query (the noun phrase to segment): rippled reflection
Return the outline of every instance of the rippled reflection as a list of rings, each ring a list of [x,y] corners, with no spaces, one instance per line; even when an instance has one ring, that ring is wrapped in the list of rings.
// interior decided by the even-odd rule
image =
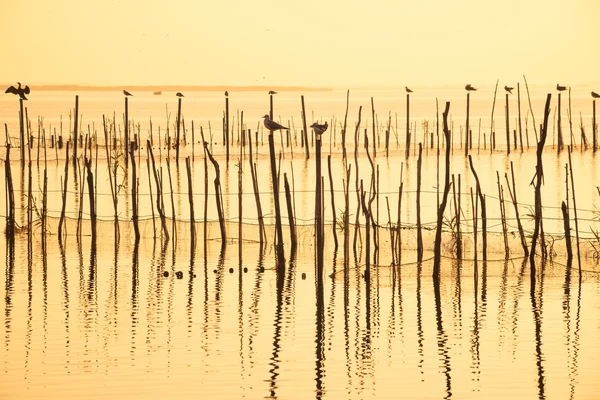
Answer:
[[[319,267],[311,253],[300,246],[283,267],[276,264],[272,247],[259,245],[254,253],[246,251],[252,244],[221,246],[219,242],[205,242],[203,246],[180,242],[175,248],[170,241],[131,242],[126,230],[115,236],[110,228],[109,240],[92,241],[90,237],[65,236],[56,249],[35,253],[36,242],[28,243],[27,237],[6,241],[4,277],[3,371],[2,386],[9,397],[39,397],[46,392],[66,399],[81,391],[91,390],[104,397],[159,397],[168,389],[171,398],[189,398],[201,393],[211,398],[465,398],[513,397],[518,398],[593,398],[598,391],[595,375],[600,348],[596,339],[600,323],[600,298],[595,272],[578,272],[569,265],[546,263],[532,272],[526,259],[478,262],[446,260],[439,280],[431,278],[432,262],[383,266],[375,254],[355,253],[354,263],[344,264],[344,255],[336,252]]]

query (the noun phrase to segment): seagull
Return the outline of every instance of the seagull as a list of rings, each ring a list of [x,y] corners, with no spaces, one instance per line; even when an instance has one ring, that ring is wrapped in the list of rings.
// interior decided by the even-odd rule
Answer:
[[[178,97],[184,97],[184,96],[181,92],[177,92],[176,95]]]
[[[28,100],[27,99],[25,95],[30,93],[30,89],[27,85],[23,88],[21,87],[21,83],[17,81],[18,87],[12,86],[8,87],[5,92],[6,93],[11,93],[19,96],[19,97],[24,100]]]
[[[327,130],[328,126],[328,122],[326,120],[325,124],[320,125],[317,123],[316,122],[311,125],[310,127],[313,128],[313,129],[316,134],[322,134]]]
[[[560,86],[558,83],[556,86],[556,90],[561,91],[565,91],[567,88],[564,86]]]
[[[405,89],[407,93],[411,93],[414,91],[409,88],[405,86]]]
[[[225,91],[224,93],[227,98],[228,96],[228,91]]]
[[[123,90],[123,94],[126,96],[133,96],[131,93],[126,90]]]
[[[467,84],[465,87],[466,90],[469,91],[475,91],[478,90],[470,85],[472,84]]]
[[[508,93],[512,94],[512,89],[513,91],[514,87],[510,87],[506,86],[504,88]]]
[[[592,91],[591,94],[593,98],[600,98],[600,94],[597,93]]]
[[[267,94],[272,95],[276,94],[278,93],[272,90]]]
[[[269,115],[267,114],[263,116],[264,120],[264,125],[270,132],[283,129],[290,129],[286,127],[285,127],[274,121],[270,119]]]

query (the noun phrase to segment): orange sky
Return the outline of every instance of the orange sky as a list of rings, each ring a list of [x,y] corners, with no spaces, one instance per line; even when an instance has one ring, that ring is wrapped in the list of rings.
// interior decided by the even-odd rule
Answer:
[[[1,54],[13,54],[0,62],[0,82],[20,81],[31,84],[145,85],[160,84],[191,85],[293,85],[336,87],[373,86],[492,84],[497,80],[515,81],[525,74],[532,83],[592,84],[599,82],[600,55],[598,51],[600,4],[597,0],[511,0],[499,1],[463,0],[421,0],[413,2],[386,0],[367,2],[331,0],[276,1],[270,0],[215,2],[147,0],[107,0],[99,2],[25,0],[17,2],[3,2],[1,8],[4,22],[0,27],[0,44]]]

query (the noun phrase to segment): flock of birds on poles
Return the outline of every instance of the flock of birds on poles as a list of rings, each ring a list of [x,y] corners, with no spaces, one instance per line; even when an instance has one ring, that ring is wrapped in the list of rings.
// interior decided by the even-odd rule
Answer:
[[[5,91],[6,94],[10,93],[18,96],[23,100],[28,100],[26,96],[30,94],[30,89],[28,85],[22,87],[21,83],[17,82],[18,86],[9,86]],[[268,114],[263,116],[264,122],[264,126],[270,131],[285,130],[289,129],[272,120]],[[313,123],[311,126],[316,134],[322,134],[327,130],[328,126],[327,122],[324,124]],[[478,90],[470,84],[467,84],[464,89],[469,92]],[[558,91],[566,91],[568,87],[557,84],[555,89]],[[600,94],[593,91],[592,90],[591,95],[594,99],[600,98]],[[514,87],[504,86],[505,91],[511,94]],[[125,96],[133,96],[133,94],[126,90],[122,90]],[[406,93],[413,93],[413,90],[405,86]],[[185,97],[181,92],[177,92],[176,97]],[[268,95],[275,95],[277,92],[271,90]],[[224,93],[226,97],[230,94],[226,90]]]

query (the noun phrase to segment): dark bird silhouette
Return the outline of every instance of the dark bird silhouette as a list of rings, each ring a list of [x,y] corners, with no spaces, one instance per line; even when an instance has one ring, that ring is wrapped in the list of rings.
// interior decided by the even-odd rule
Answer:
[[[414,91],[409,88],[405,86],[405,89],[407,93],[411,93]]]
[[[27,97],[24,95],[30,93],[30,87],[26,85],[23,89],[20,82],[17,82],[18,86],[19,87],[12,86],[8,87],[5,92],[6,93],[11,93],[19,96],[22,100],[27,100]]]
[[[133,96],[131,93],[126,90],[123,90],[123,94],[126,96]]]
[[[560,86],[558,83],[556,86],[556,90],[560,91],[564,91],[568,88],[565,86]]]
[[[471,85],[472,84],[467,84],[465,87],[466,90],[469,91],[475,91],[478,90]]]
[[[264,120],[264,125],[270,132],[283,129],[290,129],[286,127],[285,127],[274,121],[270,119],[269,115],[267,114],[263,116]]]
[[[316,134],[322,134],[327,130],[328,126],[328,122],[326,120],[325,124],[319,125],[321,124],[315,123],[314,123],[309,127],[313,128],[313,129]]]
[[[227,98],[228,96],[228,91],[225,91],[224,93]]]
[[[176,95],[178,97],[184,97],[184,96],[181,92],[177,92]]]
[[[597,93],[593,91],[592,90],[591,94],[593,98],[600,98],[600,94]]]
[[[272,95],[276,94],[278,93],[272,90],[267,94]]]
[[[504,88],[508,93],[512,94],[512,89],[513,91],[514,87],[510,87],[506,86]]]

